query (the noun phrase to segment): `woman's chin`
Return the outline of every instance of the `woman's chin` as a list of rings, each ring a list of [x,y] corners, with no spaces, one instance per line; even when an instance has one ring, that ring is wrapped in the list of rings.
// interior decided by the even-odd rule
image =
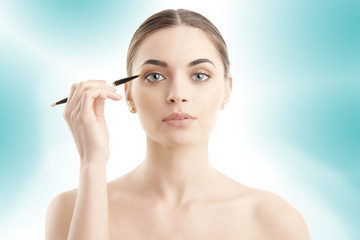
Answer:
[[[152,138],[150,137],[152,140],[163,146],[174,147],[182,147],[187,146],[194,145],[200,142],[201,140],[202,139],[197,136],[186,134],[168,134],[165,136],[157,136],[156,138]]]

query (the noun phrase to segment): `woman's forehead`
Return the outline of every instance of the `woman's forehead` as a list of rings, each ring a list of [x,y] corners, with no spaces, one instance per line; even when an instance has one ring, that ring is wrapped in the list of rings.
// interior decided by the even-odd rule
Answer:
[[[178,25],[180,26],[164,28],[156,31],[145,38],[141,43],[136,54],[134,64],[139,66],[148,59],[158,59],[164,61],[184,62],[188,63],[196,59],[204,58],[209,59],[213,62],[222,61],[214,45],[207,35],[203,30],[193,27],[182,25]]]

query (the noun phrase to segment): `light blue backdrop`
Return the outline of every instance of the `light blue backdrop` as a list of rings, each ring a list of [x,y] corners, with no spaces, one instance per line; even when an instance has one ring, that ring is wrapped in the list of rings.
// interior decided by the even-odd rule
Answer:
[[[0,5],[0,131],[0,239],[43,239],[44,218],[47,205],[56,194],[76,186],[77,176],[76,151],[62,116],[62,107],[51,109],[49,104],[67,95],[71,83],[91,78],[115,80],[126,75],[124,63],[128,44],[133,33],[144,19],[157,11],[167,8],[186,8],[200,12],[214,22],[220,29],[229,45],[231,65],[234,82],[234,96],[214,135],[228,138],[220,140],[229,146],[227,158],[238,157],[238,166],[232,159],[224,163],[214,160],[215,164],[235,179],[280,193],[302,212],[308,223],[313,239],[360,239],[360,172],[360,1],[350,0],[335,0],[269,1],[265,0],[239,1],[231,0],[212,3],[205,1],[111,1],[89,0],[85,1],[1,0]],[[227,119],[234,125],[223,130],[227,124],[221,123]],[[264,168],[253,166],[259,162],[266,162]],[[128,121],[135,121],[136,117],[130,116]],[[220,153],[214,152],[214,156],[225,156]],[[245,180],[252,177],[263,180]],[[252,164],[248,171],[243,169]]]

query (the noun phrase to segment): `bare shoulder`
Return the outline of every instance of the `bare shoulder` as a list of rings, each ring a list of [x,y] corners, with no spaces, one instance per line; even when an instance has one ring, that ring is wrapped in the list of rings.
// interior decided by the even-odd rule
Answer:
[[[76,195],[77,191],[76,189],[67,191],[60,194],[53,198],[48,207],[46,214],[45,233],[46,239],[67,239],[68,233],[70,227],[71,221],[76,199]]]
[[[261,239],[274,239],[279,240],[283,239],[306,240],[310,240],[310,235],[304,219],[300,213],[289,203],[280,196],[274,193],[257,189],[249,188],[248,193],[252,202],[253,210],[253,219]]]
[[[231,197],[227,197],[228,201],[224,201],[230,209],[231,207],[231,213],[228,224],[235,224],[234,229],[242,229],[243,233],[246,232],[248,239],[286,240],[290,239],[295,240],[310,240],[310,235],[307,226],[302,216],[292,205],[277,194],[267,191],[250,187],[240,183],[233,179],[221,173],[219,175],[221,180],[218,182],[216,190],[221,193],[221,196],[233,196]],[[247,231],[243,229],[245,224]]]

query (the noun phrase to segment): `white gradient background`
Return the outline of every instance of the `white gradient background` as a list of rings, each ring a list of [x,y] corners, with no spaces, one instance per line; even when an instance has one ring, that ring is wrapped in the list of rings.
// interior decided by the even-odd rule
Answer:
[[[50,108],[51,103],[66,96],[72,83],[89,79],[105,79],[110,82],[126,76],[125,65],[127,47],[134,30],[151,14],[167,8],[185,8],[197,11],[209,18],[220,30],[228,44],[233,80],[233,95],[228,107],[221,113],[216,127],[212,133],[210,147],[212,164],[229,176],[245,184],[278,193],[296,207],[306,219],[313,239],[360,239],[360,175],[360,2],[355,0],[311,1],[224,0],[220,1],[107,1],[93,0],[89,1],[1,0],[0,5],[0,139],[0,239],[44,239],[44,214],[51,199],[59,193],[77,187],[79,164],[76,148],[62,115],[63,106]],[[134,168],[144,157],[145,136],[135,115],[129,113],[124,101],[116,102],[107,101],[106,112],[111,141],[111,158],[108,165],[108,179],[112,180]]]

